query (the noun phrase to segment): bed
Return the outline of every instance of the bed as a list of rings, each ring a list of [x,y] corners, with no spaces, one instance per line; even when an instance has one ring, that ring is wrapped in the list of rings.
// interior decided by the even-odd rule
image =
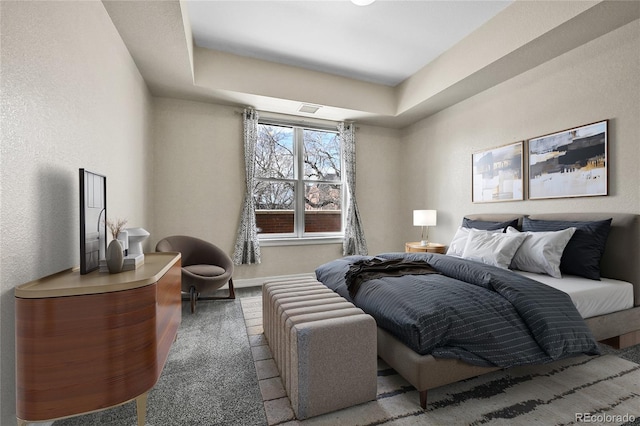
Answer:
[[[587,295],[573,291],[571,298],[585,321],[579,320],[587,327],[594,340],[619,348],[625,347],[640,343],[640,261],[640,216],[632,214],[608,213],[569,213],[567,214],[534,214],[525,216],[517,214],[482,214],[465,216],[470,221],[497,222],[516,221],[519,227],[525,220],[529,223],[541,223],[536,221],[603,221],[611,218],[611,223],[600,263],[600,274],[606,280],[594,281]],[[465,362],[464,357],[452,358],[435,357],[431,354],[422,355],[388,331],[379,324],[377,338],[378,356],[393,368],[419,391],[421,408],[426,408],[428,390],[447,384],[490,372],[502,368],[494,365],[481,365],[477,362]],[[606,279],[611,279],[614,286],[619,281],[630,283],[632,295],[621,296],[604,288],[609,283]],[[571,277],[563,276],[563,280],[548,278],[545,284],[566,291],[562,286],[580,287],[580,281],[572,282]],[[593,304],[589,302],[599,298],[612,299]],[[621,298],[626,305],[616,305],[615,298]],[[589,354],[588,344],[578,350]],[[328,280],[316,271],[320,282]],[[394,254],[387,254],[382,257],[393,258]],[[530,278],[538,278],[539,274],[531,274]],[[526,277],[530,273],[517,273]],[[398,258],[404,255],[396,254]]]

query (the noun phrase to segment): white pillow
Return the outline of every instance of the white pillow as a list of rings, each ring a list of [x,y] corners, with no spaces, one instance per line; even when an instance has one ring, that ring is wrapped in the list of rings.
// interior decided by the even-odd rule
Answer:
[[[508,227],[506,231],[508,235],[519,234],[525,234],[526,238],[515,254],[511,264],[511,268],[530,272],[547,274],[555,278],[562,278],[560,267],[561,258],[566,246],[576,230],[575,226],[563,230],[557,231],[533,232],[529,231],[520,233],[516,228]]]
[[[469,235],[469,231],[473,228],[459,227],[450,243],[446,254],[449,255],[461,257],[464,251],[465,246]],[[482,230],[478,230],[478,231],[490,233],[502,233],[504,229],[500,228],[500,229],[488,231]]]
[[[467,259],[476,261],[506,269],[508,268],[516,252],[527,236],[523,233],[491,233],[471,229],[464,249],[462,257]]]

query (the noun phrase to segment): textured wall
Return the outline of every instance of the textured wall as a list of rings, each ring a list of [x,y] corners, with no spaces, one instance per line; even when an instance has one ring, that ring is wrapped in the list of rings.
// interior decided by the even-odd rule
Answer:
[[[155,152],[154,167],[156,171],[154,209],[157,213],[152,244],[165,235],[186,234],[197,236],[215,243],[230,255],[233,251],[245,185],[242,137],[242,117],[234,108],[163,98],[155,100]],[[398,232],[399,186],[399,131],[363,126],[356,133],[357,147],[357,196],[371,253],[401,249],[403,244]],[[262,261],[261,265],[241,266],[236,268],[235,278],[251,278],[311,272],[320,264],[341,255],[342,246],[337,243],[306,246],[262,247]]]
[[[44,2],[2,1],[0,5],[2,24],[1,56],[2,126],[0,155],[1,167],[0,229],[1,339],[1,424],[15,424],[14,286],[79,264],[79,220],[78,169],[82,167],[107,176],[109,216],[128,217],[131,226],[147,226],[150,213],[147,187],[149,179],[150,98],[144,82],[100,2]]]
[[[146,87],[100,2],[0,2],[2,25],[2,120],[0,156],[0,288],[1,292],[0,341],[0,425],[14,422],[14,374],[13,289],[16,285],[78,264],[78,216],[77,171],[81,166],[108,176],[108,215],[128,218],[131,226],[143,226],[152,232],[148,248],[164,235],[182,233],[196,235],[219,244],[226,252],[232,253],[244,189],[241,116],[231,107],[162,98],[150,101]],[[412,209],[438,208],[438,225],[430,231],[430,240],[448,243],[464,213],[520,211],[527,212],[586,210],[640,213],[640,141],[640,75],[640,27],[636,21],[628,25],[400,131],[361,125],[357,132],[357,195],[371,254],[402,249],[405,241],[417,240],[420,230],[412,226]],[[610,197],[485,204],[471,204],[471,153],[480,150],[607,118],[610,122]],[[303,246],[263,247],[263,264],[238,267],[237,279],[310,272],[320,263],[342,255],[340,244]]]
[[[438,209],[438,226],[431,229],[431,240],[448,244],[465,214],[488,212],[514,212],[527,213],[581,211],[608,211],[640,213],[640,135],[640,26],[637,20],[629,24],[499,85],[406,128],[403,137],[404,178],[408,186],[404,203],[409,206],[421,204],[425,208]],[[471,203],[471,156],[474,152],[598,121],[609,118],[609,197],[595,197],[475,204]],[[408,226],[404,233],[411,232]]]

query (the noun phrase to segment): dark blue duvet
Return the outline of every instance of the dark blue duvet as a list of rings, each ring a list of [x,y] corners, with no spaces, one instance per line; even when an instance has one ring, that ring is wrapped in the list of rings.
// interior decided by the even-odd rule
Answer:
[[[599,354],[597,343],[567,294],[507,270],[450,256],[430,253],[387,253],[375,257],[387,259],[404,258],[411,261],[424,260],[442,274],[377,278],[364,282],[353,299],[349,296],[344,277],[350,266],[357,260],[372,258],[368,256],[351,256],[326,263],[316,269],[317,279],[374,317],[378,326],[388,331],[409,347],[419,354],[445,358],[456,358],[475,365],[507,367],[518,365],[543,363],[579,354]]]

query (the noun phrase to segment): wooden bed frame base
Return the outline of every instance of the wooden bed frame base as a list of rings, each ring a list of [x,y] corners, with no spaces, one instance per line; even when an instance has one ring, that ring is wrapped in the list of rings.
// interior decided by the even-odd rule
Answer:
[[[640,344],[640,330],[638,330],[633,332],[627,333],[623,335],[615,337],[601,341],[601,343],[605,344],[612,347],[616,349],[621,349],[629,347],[635,345]]]

